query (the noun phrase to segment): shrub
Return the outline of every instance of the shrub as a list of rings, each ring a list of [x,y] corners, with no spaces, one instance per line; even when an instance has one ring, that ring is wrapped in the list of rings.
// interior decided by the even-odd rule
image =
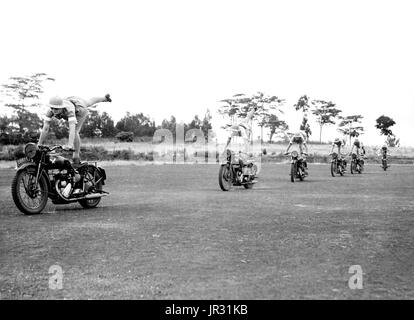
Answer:
[[[132,142],[134,137],[134,133],[132,132],[127,132],[124,131],[120,132],[115,136],[119,141],[126,142]]]

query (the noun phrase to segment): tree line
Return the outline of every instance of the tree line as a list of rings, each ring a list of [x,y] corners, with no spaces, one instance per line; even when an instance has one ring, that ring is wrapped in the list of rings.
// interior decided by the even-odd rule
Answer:
[[[241,94],[237,94],[229,98],[220,101],[224,104],[219,108],[219,112],[227,119],[227,124],[222,128],[228,128],[243,118],[254,108],[257,110],[252,120],[257,122],[261,130],[261,134],[260,138],[263,142],[263,128],[269,128],[269,142],[272,142],[273,135],[281,135],[286,141],[288,138],[287,133],[290,128],[288,124],[283,119],[283,111],[286,106],[286,100],[275,95],[269,95],[262,92],[259,92],[251,95]],[[302,95],[292,107],[298,112],[302,112],[303,119],[300,128],[308,137],[313,134],[309,122],[309,118],[310,114],[314,116],[316,122],[319,126],[319,142],[322,143],[322,136],[323,128],[330,125],[337,125],[337,129],[343,136],[348,136],[351,144],[352,138],[364,133],[364,128],[361,123],[363,116],[359,114],[349,115],[342,115],[342,110],[332,101],[317,99],[311,99],[306,95]],[[387,116],[383,115],[376,119],[376,123],[375,127],[380,130],[380,135],[392,136],[391,126],[395,125],[395,121]]]
[[[1,85],[0,94],[4,106],[11,109],[11,116],[4,115],[0,117],[0,144],[18,144],[37,141],[43,124],[42,120],[38,113],[40,105],[40,97],[43,93],[43,87],[44,83],[56,80],[43,73],[38,73],[27,76],[21,77],[10,77],[8,83]],[[136,138],[148,137],[152,137],[157,129],[167,129],[175,134],[176,119],[173,115],[168,119],[164,119],[160,125],[156,125],[155,121],[150,118],[150,116],[139,113],[134,114],[127,111],[124,117],[115,123],[109,114],[105,112],[101,113],[94,109],[90,109],[90,113],[82,128],[80,133],[81,137],[92,138],[100,137],[103,138],[116,138],[122,141],[132,141]],[[184,124],[185,130],[196,129],[201,129],[206,136],[208,131],[212,128],[211,121],[212,117],[208,109],[206,113],[201,119],[197,114],[189,123]],[[66,122],[52,118],[50,125],[50,129],[49,138],[56,139],[68,138],[68,126]]]
[[[0,85],[0,98],[5,107],[10,108],[12,112],[12,116],[0,115],[0,144],[18,144],[37,140],[43,123],[38,114],[44,84],[56,80],[44,73],[37,73],[26,76],[10,77],[7,83]],[[259,92],[250,95],[242,94],[236,94],[229,98],[221,100],[222,104],[218,111],[228,122],[223,128],[227,128],[245,117],[254,107],[256,111],[251,121],[257,123],[261,131],[260,137],[263,142],[263,128],[269,129],[269,142],[272,142],[273,137],[280,135],[286,138],[289,126],[283,118],[286,100],[278,96]],[[116,138],[122,141],[132,141],[136,138],[152,137],[157,129],[167,129],[175,135],[177,122],[174,116],[163,120],[159,126],[149,116],[142,113],[134,114],[127,112],[125,116],[115,123],[111,116],[105,112],[101,113],[96,110],[91,109],[90,114],[80,132],[81,136],[91,138],[99,137],[106,138]],[[312,99],[306,95],[302,95],[292,107],[303,114],[303,119],[300,129],[306,132],[308,137],[313,133],[308,121],[310,115],[314,116],[319,128],[319,141],[322,142],[323,127],[336,124],[339,131],[350,139],[365,132],[361,123],[363,116],[358,114],[350,115],[342,115],[342,110],[338,108],[336,104],[330,100]],[[206,113],[202,119],[197,115],[188,123],[184,124],[184,130],[201,129],[205,137],[208,137],[208,131],[212,129],[212,117],[208,109]],[[67,138],[68,134],[68,125],[63,121],[52,119],[51,124],[51,134],[57,139]],[[395,121],[388,116],[382,115],[376,121],[376,128],[380,130],[380,134],[385,135],[389,137],[393,135],[390,127],[395,125]]]

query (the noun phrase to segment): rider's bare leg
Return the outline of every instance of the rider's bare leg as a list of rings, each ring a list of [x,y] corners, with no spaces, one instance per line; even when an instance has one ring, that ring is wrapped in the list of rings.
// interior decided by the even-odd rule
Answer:
[[[86,100],[87,105],[88,107],[94,105],[94,104],[102,102],[106,102],[107,101],[106,97],[93,97],[91,98]]]
[[[75,150],[73,154],[73,162],[80,162],[80,144],[81,144],[80,140],[80,136],[79,134],[82,127],[89,114],[88,110],[84,108],[82,108],[80,117],[77,121],[77,123],[75,129],[74,148]]]

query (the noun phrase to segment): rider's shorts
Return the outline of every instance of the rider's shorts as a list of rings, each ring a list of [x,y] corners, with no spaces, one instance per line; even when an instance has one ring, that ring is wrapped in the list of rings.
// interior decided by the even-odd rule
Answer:
[[[302,137],[293,137],[292,142],[300,144],[304,142]]]
[[[76,113],[75,111],[77,122],[76,127],[76,131],[80,131],[82,127],[82,126],[89,114],[89,110],[87,109],[87,105],[85,101],[82,99],[78,97],[72,96],[74,97],[68,97],[67,100],[71,101],[75,106]]]

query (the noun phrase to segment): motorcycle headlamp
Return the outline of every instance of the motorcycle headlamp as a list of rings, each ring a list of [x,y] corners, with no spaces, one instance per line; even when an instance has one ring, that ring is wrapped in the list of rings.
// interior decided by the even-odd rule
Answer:
[[[338,157],[338,154],[334,152],[333,154],[332,152],[332,156],[334,159]]]
[[[298,157],[298,152],[296,151],[292,151],[291,155],[293,155],[291,156],[295,158]]]
[[[33,143],[29,143],[25,146],[24,150],[25,156],[30,159],[34,158],[36,154],[37,148],[35,144]]]

